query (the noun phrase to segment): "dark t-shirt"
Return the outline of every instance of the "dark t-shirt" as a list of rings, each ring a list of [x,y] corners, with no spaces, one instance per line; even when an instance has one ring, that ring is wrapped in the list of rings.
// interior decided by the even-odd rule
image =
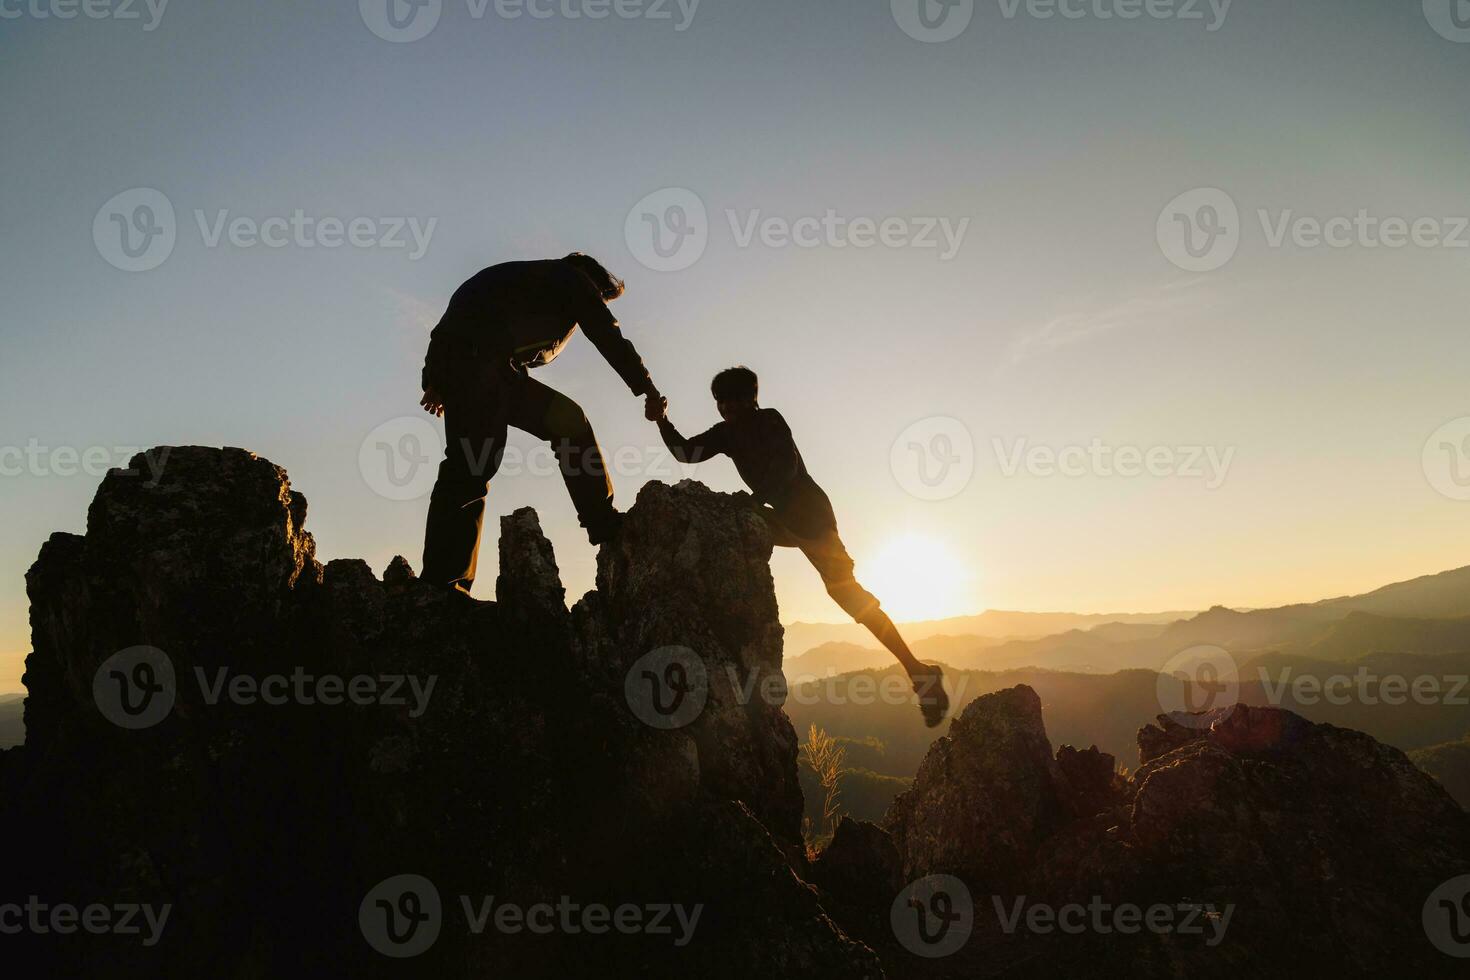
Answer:
[[[480,356],[507,359],[517,367],[532,368],[547,364],[556,357],[579,326],[634,394],[645,394],[652,385],[638,352],[623,335],[616,320],[591,281],[571,264],[561,259],[501,263],[484,269],[461,285],[451,298],[443,319],[433,330],[424,373],[425,389],[438,374],[445,358],[454,356],[454,341],[472,342]]]
[[[768,408],[758,410],[744,419],[721,422],[702,433],[686,440],[667,419],[659,421],[659,429],[672,454],[682,463],[697,463],[717,455],[728,455],[758,501],[770,504],[780,522],[801,538],[815,539],[837,527],[830,499],[808,473],[789,427],[778,411]]]

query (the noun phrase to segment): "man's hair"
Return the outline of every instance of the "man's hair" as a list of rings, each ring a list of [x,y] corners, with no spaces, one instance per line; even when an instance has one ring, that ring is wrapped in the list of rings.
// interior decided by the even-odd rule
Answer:
[[[716,401],[725,401],[756,400],[758,396],[758,376],[746,366],[738,366],[723,370],[714,377],[711,383],[711,391]]]
[[[613,275],[596,259],[582,252],[572,252],[563,259],[584,274],[592,283],[604,301],[614,300],[623,294],[625,287],[624,281]]]

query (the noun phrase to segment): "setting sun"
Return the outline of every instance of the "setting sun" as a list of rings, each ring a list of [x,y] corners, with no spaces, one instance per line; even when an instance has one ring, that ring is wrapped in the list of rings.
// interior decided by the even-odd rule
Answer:
[[[967,599],[972,575],[943,542],[926,535],[910,533],[891,539],[870,556],[858,560],[857,571],[859,580],[878,597],[891,617],[899,622],[935,619],[968,614],[977,611]]]

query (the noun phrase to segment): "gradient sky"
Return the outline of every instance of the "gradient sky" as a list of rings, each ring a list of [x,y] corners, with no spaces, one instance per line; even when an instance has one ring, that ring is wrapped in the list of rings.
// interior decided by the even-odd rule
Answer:
[[[1319,598],[1470,563],[1470,505],[1435,491],[1420,457],[1431,432],[1470,413],[1470,248],[1270,248],[1255,212],[1443,219],[1470,214],[1469,45],[1440,36],[1416,2],[1236,0],[1217,31],[1203,21],[1009,17],[991,0],[957,39],[923,44],[900,31],[888,2],[702,0],[685,31],[672,20],[471,17],[465,0],[447,0],[435,31],[414,43],[387,43],[368,30],[357,4],[171,0],[153,31],[142,21],[37,18],[21,0],[4,0],[0,30],[0,157],[3,181],[0,447],[242,445],[284,466],[306,497],[321,558],[362,556],[379,572],[396,552],[419,564],[426,499],[398,502],[376,495],[358,470],[358,447],[379,423],[415,413],[425,336],[460,281],[492,262],[588,250],[629,281],[614,309],[688,432],[714,420],[706,384],[714,370],[742,361],[761,372],[764,403],[782,409],[836,510],[860,569],[902,535],[942,542],[963,567],[933,587],[954,614],[996,608],[1110,611],[1261,605]],[[97,478],[32,472],[0,478],[0,690],[16,690],[29,632],[23,574],[51,530],[81,531]],[[426,255],[414,262],[401,250],[206,247],[193,211],[438,220]],[[970,218],[961,250],[948,262],[931,249],[739,246],[725,211],[781,216]],[[1212,446],[1235,453],[1218,489],[1197,478],[1006,475],[992,440],[1006,445]],[[107,264],[92,240],[93,217],[111,196],[137,186],[160,189],[178,210],[178,245],[158,269],[130,274]],[[1173,197],[1202,186],[1225,189],[1242,212],[1240,251],[1223,269],[1193,274],[1170,263],[1156,237],[1156,219]],[[665,186],[692,189],[709,208],[709,248],[690,268],[656,273],[637,262],[623,231],[633,204]],[[582,402],[608,451],[658,443],[636,400],[580,338],[539,377]],[[919,500],[890,465],[890,448],[909,425],[934,415],[960,419],[974,444],[973,479],[943,501]],[[590,588],[595,563],[557,478],[523,474],[493,484],[490,519],[528,503],[538,507],[573,597]],[[784,620],[841,619],[799,554],[774,560]],[[739,487],[723,459],[696,471],[712,487]],[[491,596],[495,523],[478,592]],[[618,502],[628,507],[643,477],[621,477]]]

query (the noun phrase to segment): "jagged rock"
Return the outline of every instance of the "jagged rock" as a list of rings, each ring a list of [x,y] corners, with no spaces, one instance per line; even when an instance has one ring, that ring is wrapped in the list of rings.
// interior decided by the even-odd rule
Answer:
[[[1116,759],[1110,754],[1101,752],[1096,745],[1080,751],[1069,745],[1064,745],[1057,750],[1056,759],[1060,778],[1059,787],[1064,805],[1077,818],[1087,818],[1107,810],[1122,801],[1125,783],[1116,771]]]
[[[551,544],[542,533],[538,516],[532,508],[526,507],[502,517],[499,550],[501,558],[496,585],[496,598],[501,605],[529,617],[541,617],[550,621],[560,621],[566,618],[565,594]]]
[[[406,558],[397,554],[390,562],[384,573],[383,580],[385,585],[391,588],[396,588],[406,586],[415,581],[416,577],[411,565]]]
[[[1141,765],[1191,742],[1206,738],[1212,725],[1235,710],[1233,706],[1223,706],[1204,712],[1193,713],[1183,712],[1173,712],[1157,715],[1155,723],[1139,729],[1137,736]]]
[[[1020,686],[982,696],[971,703],[952,724],[947,736],[936,740],[920,766],[912,787],[895,798],[883,822],[901,856],[905,876],[910,879],[941,871],[958,875],[986,890],[1011,890],[1021,880],[1038,845],[1069,819],[1058,789],[1062,779],[1043,725],[1040,699],[1030,687]]]
[[[811,865],[811,880],[834,896],[846,907],[882,909],[897,895],[903,884],[900,859],[891,837],[875,824],[843,816],[836,829],[832,840]]]
[[[646,488],[627,517],[627,531],[599,559],[599,589],[567,613],[553,555],[531,510],[516,512],[503,525],[499,604],[415,581],[406,562],[395,559],[380,582],[360,560],[317,565],[301,499],[279,468],[240,450],[172,449],[156,485],[115,473],[102,481],[85,536],[53,535],[28,576],[35,644],[26,666],[28,743],[0,756],[0,836],[21,844],[0,891],[0,903],[36,892],[72,901],[171,903],[170,925],[157,947],[80,934],[37,947],[39,975],[164,975],[383,974],[397,963],[371,950],[358,926],[358,905],[378,881],[409,872],[433,881],[444,901],[443,932],[412,964],[414,975],[574,975],[593,959],[607,973],[800,971],[814,976],[878,976],[875,957],[837,928],[789,858],[801,809],[794,735],[776,700],[738,698],[732,677],[780,672],[780,630],[768,567],[770,539],[745,502],[690,483]],[[675,952],[654,936],[582,938],[475,933],[458,900],[490,895],[502,902],[701,902],[705,907],[696,939]],[[697,650],[712,676],[709,704],[686,728],[662,731],[637,718],[625,697],[626,668],[661,644]],[[92,696],[99,665],[118,651],[144,643],[164,652],[176,678],[167,715],[138,731],[112,724]],[[233,699],[231,681],[339,677],[337,705],[293,695],[280,704]],[[344,694],[358,678],[380,695],[352,704]],[[8,962],[24,966],[29,954],[7,945]]]
[[[768,528],[750,508],[748,495],[717,494],[693,480],[673,486],[651,482],[642,488],[615,541],[599,553],[596,598],[578,605],[590,668],[620,682],[637,658],[669,646],[687,648],[703,662],[708,698],[697,719],[685,729],[697,754],[701,785],[711,797],[743,799],[773,836],[787,846],[799,846],[802,799],[796,770],[797,738],[783,710],[786,683],[781,673],[782,635],[769,565],[772,546]]]
[[[1218,976],[1372,975],[1411,969],[1424,976],[1449,975],[1453,961],[1427,942],[1420,919],[1427,897],[1441,883],[1470,872],[1470,816],[1402,754],[1364,734],[1312,723],[1284,709],[1238,706],[1192,715],[1168,715],[1139,732],[1142,766],[1124,783],[1104,780],[1111,758],[1064,748],[1053,763],[1046,755],[1038,700],[1024,687],[976,701],[930,751],[910,792],[896,801],[888,822],[911,875],[948,872],[970,883],[982,918],[999,869],[1013,874],[1002,894],[1058,905],[1101,898],[1115,905],[1213,907],[1217,924],[1228,908],[1230,923],[1217,945],[1176,934],[1088,935],[1038,948],[1039,937],[986,937],[966,954],[991,966],[1011,955],[1046,965],[1041,972],[1117,965],[1107,974],[1143,977]],[[959,835],[969,847],[934,843]],[[1029,849],[1030,861],[1013,860]]]

